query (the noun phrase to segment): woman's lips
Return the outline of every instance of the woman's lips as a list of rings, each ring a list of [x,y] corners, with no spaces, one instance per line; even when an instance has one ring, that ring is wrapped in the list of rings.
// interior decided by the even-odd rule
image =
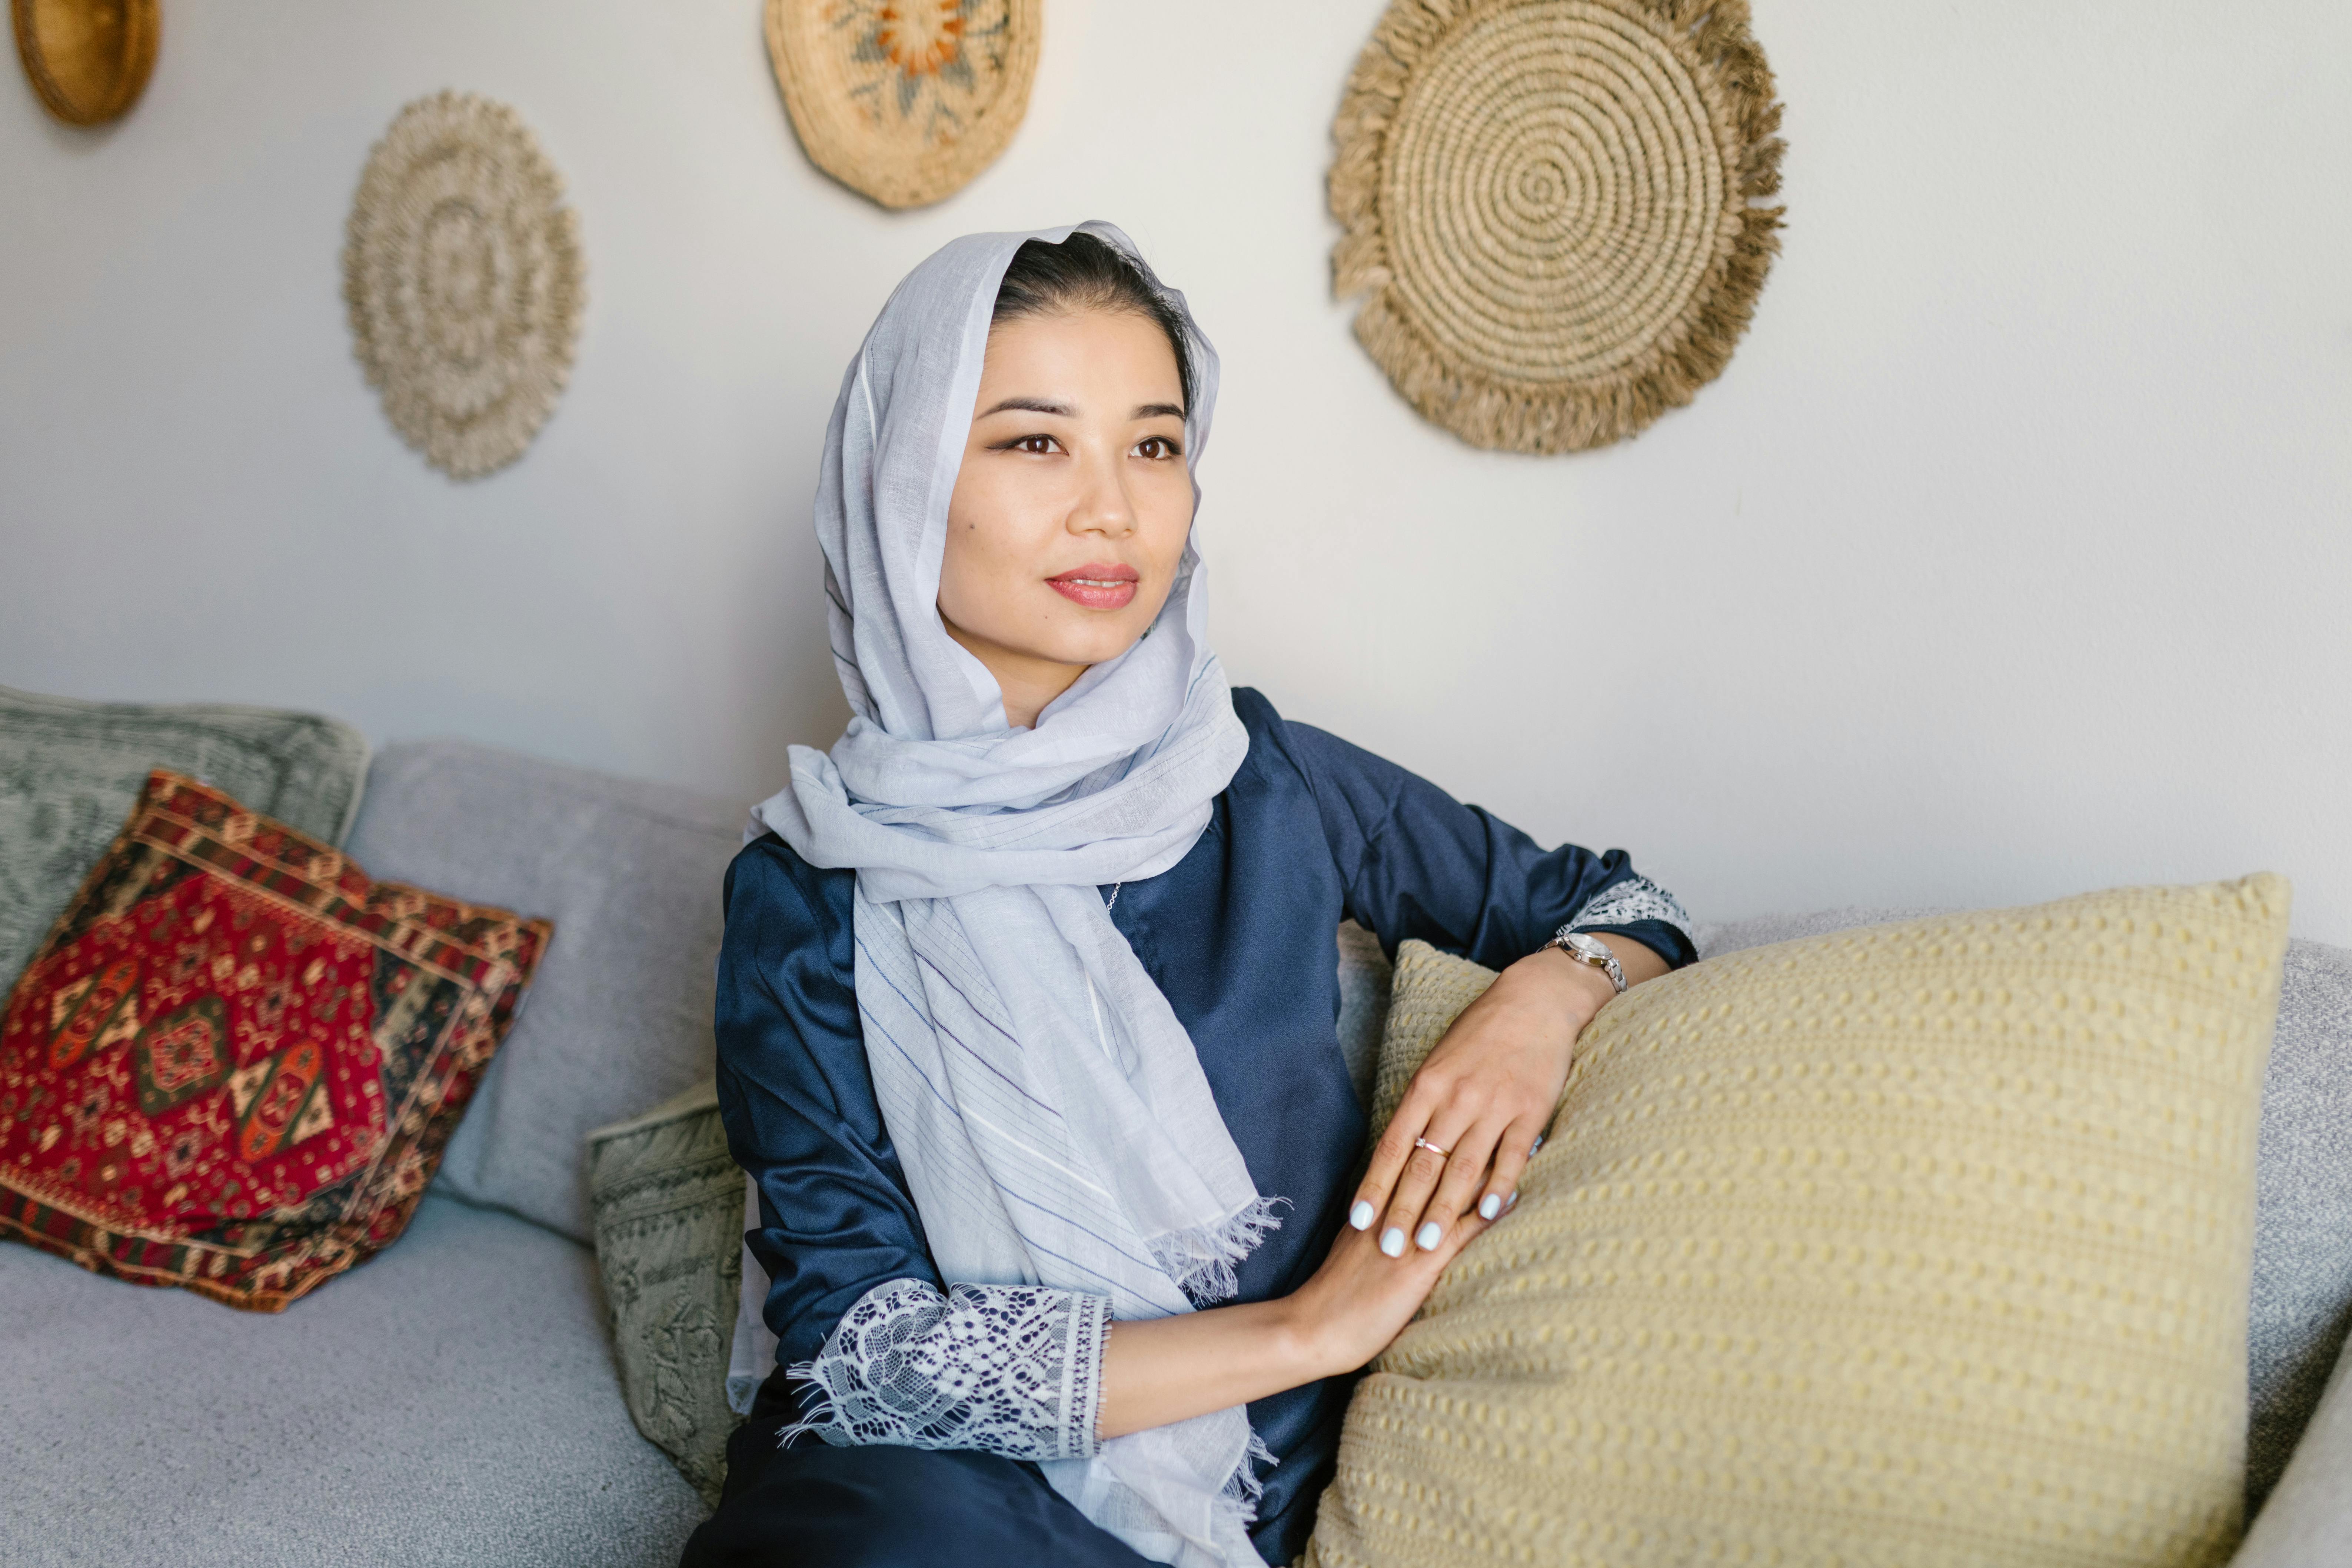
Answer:
[[[1089,563],[1045,580],[1047,584],[1068,599],[1089,608],[1109,610],[1123,608],[1134,600],[1139,587],[1139,574],[1133,567],[1110,563]]]

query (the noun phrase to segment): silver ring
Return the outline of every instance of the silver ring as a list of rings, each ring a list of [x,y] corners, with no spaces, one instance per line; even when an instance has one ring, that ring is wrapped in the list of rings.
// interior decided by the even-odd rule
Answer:
[[[1427,1150],[1437,1154],[1442,1158],[1450,1157],[1450,1151],[1435,1144],[1423,1138],[1416,1137],[1414,1143],[1414,1148]]]

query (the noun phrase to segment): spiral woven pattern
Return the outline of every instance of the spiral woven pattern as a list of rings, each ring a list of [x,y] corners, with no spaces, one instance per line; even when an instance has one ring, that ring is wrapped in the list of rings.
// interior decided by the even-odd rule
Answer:
[[[765,29],[772,63],[797,135],[810,158],[828,174],[888,208],[906,208],[936,202],[963,187],[1003,151],[1024,116],[1042,38],[1041,0],[766,0]]]
[[[562,181],[513,110],[474,95],[445,92],[406,105],[372,153],[351,211],[344,259],[345,297],[357,354],[394,428],[434,466],[460,479],[487,474],[520,458],[552,411],[571,371],[584,300],[584,270],[574,213],[562,205]]]
[[[1631,436],[1719,373],[1748,320],[1777,242],[1780,209],[1760,203],[1778,190],[1779,111],[1764,57],[1748,33],[1745,5],[1648,0],[1395,0],[1360,58],[1336,123],[1330,204],[1347,231],[1334,254],[1337,292],[1369,296],[1354,324],[1359,338],[1422,414],[1478,446],[1543,453],[1586,448]]]

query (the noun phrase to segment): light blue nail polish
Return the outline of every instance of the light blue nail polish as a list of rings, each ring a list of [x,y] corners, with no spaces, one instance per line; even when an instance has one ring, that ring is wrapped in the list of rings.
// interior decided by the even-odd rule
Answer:
[[[1416,1244],[1423,1251],[1433,1250],[1443,1238],[1444,1229],[1437,1222],[1428,1221],[1423,1224],[1417,1234]]]
[[[1405,1249],[1406,1240],[1404,1233],[1400,1227],[1391,1226],[1382,1233],[1380,1242],[1380,1247],[1383,1254],[1393,1258],[1402,1256]]]
[[[1506,1212],[1516,1206],[1519,1194],[1516,1188],[1509,1195],[1504,1206]]]
[[[1370,1228],[1375,1217],[1375,1210],[1369,1201],[1358,1200],[1349,1212],[1349,1222],[1352,1228],[1361,1232]]]
[[[1497,1216],[1501,1210],[1503,1200],[1500,1195],[1490,1193],[1481,1199],[1478,1211],[1482,1218],[1490,1221]]]

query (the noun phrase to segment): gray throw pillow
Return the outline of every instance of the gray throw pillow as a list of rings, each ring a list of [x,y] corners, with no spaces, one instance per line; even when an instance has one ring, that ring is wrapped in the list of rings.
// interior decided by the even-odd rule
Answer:
[[[713,1075],[716,958],[721,937],[723,874],[740,844],[746,805],[464,742],[390,743],[372,764],[367,803],[352,834],[348,851],[373,875],[431,888],[446,895],[550,919],[557,927],[529,998],[449,1143],[436,1184],[467,1201],[503,1208],[586,1243],[592,1230],[581,1143],[589,1131],[635,1114]]]
[[[313,714],[228,705],[157,705],[83,701],[0,688],[0,994],[5,994],[125,820],[152,769],[163,767],[198,778],[253,810],[340,847],[360,804],[369,755],[365,738],[349,724]]]
[[[1389,1010],[1392,967],[1371,931],[1351,921],[1342,921],[1337,934],[1340,1008],[1336,1028],[1359,1104],[1369,1108]]]
[[[715,1508],[725,1474],[725,1445],[738,1420],[727,1400],[726,1380],[739,1295],[744,1194],[743,1175],[730,1155],[718,1115],[714,1083],[706,1081],[642,1116],[587,1134],[587,1163],[598,1266],[612,1324],[625,1403],[640,1433],[669,1455],[686,1479]]]

